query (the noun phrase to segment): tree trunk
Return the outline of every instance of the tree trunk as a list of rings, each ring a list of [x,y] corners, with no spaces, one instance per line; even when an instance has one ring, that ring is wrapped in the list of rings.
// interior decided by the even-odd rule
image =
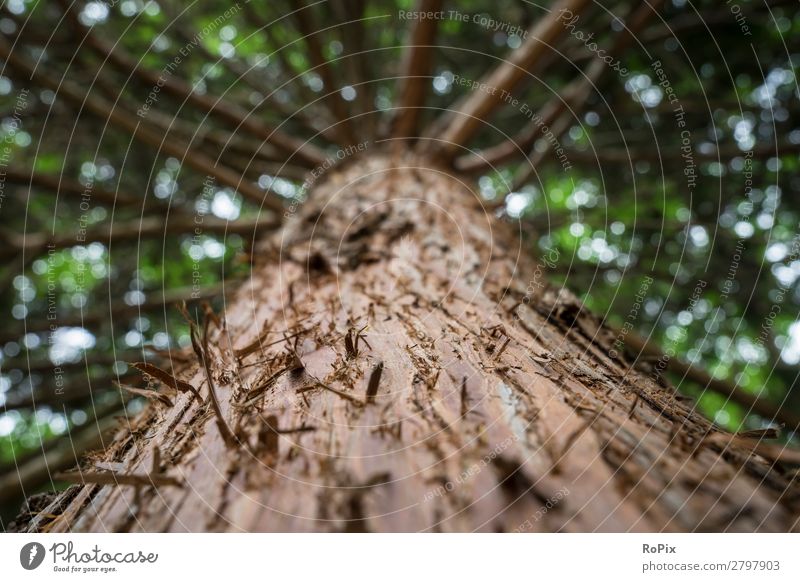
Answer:
[[[547,286],[544,272],[510,227],[486,213],[473,185],[415,158],[394,159],[374,155],[350,160],[329,171],[284,228],[257,248],[252,276],[227,305],[221,323],[211,323],[206,358],[218,406],[214,406],[204,368],[199,362],[181,368],[178,375],[201,393],[203,401],[186,391],[165,402],[154,400],[96,459],[102,464],[84,468],[83,483],[62,494],[53,507],[67,507],[55,520],[44,511],[28,527],[57,531],[797,531],[798,489],[768,455],[755,454],[745,438],[722,434],[663,381],[609,356],[614,338],[570,293]],[[107,484],[111,466],[120,484]],[[143,484],[155,473],[158,487]]]

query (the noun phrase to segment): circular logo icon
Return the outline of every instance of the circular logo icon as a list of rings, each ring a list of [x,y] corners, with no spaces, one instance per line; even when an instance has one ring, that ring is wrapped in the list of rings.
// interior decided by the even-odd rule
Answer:
[[[45,549],[43,545],[37,542],[30,542],[23,546],[20,552],[20,562],[23,568],[27,570],[33,570],[40,566],[45,557]]]

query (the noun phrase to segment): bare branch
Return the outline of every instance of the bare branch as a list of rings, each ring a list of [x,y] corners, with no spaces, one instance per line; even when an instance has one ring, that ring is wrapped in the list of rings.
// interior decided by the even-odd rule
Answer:
[[[425,100],[426,90],[430,83],[428,76],[433,66],[433,45],[439,20],[431,18],[421,18],[415,21],[409,35],[403,59],[402,76],[399,82],[396,116],[393,121],[392,135],[396,138],[405,138],[415,134],[420,113]],[[415,10],[421,13],[438,12],[444,0],[418,0]]]
[[[318,118],[314,111],[307,108],[296,109],[291,103],[285,103],[276,97],[277,90],[265,81],[266,77],[255,68],[235,57],[223,58],[211,53],[204,43],[196,43],[198,52],[208,61],[223,66],[228,70],[240,81],[265,96],[273,95],[269,100],[269,107],[274,109],[288,119],[294,120],[315,135],[319,134],[333,143],[337,141],[327,124],[320,124]],[[174,28],[178,36],[186,43],[195,43],[194,36],[191,27],[178,20],[178,14],[171,5],[167,3],[166,10],[174,24]],[[252,7],[249,2],[243,5],[252,13]]]
[[[308,50],[313,69],[318,72],[323,82],[325,89],[329,94],[324,101],[337,121],[341,123],[337,125],[340,138],[344,143],[356,143],[356,139],[345,102],[335,90],[336,86],[333,69],[330,63],[325,59],[311,7],[296,10],[293,14]]]
[[[112,416],[122,410],[120,403],[116,402],[107,409],[100,410],[93,419],[83,426],[71,431],[69,437],[56,439],[52,446],[45,446],[43,454],[32,457],[26,462],[7,472],[0,479],[0,503],[5,503],[25,494],[29,494],[46,483],[52,483],[52,477],[55,472],[75,466],[84,452],[102,445],[102,435],[116,426],[116,419]]]
[[[116,206],[134,206],[143,204],[143,200],[128,194],[117,191],[111,191],[91,185],[85,185],[78,181],[62,176],[51,175],[12,168],[6,168],[5,173],[6,179],[10,183],[26,186],[33,186],[52,191],[58,194],[62,193],[77,196],[90,195],[93,200]]]
[[[6,410],[36,409],[45,406],[55,409],[62,409],[69,404],[73,407],[80,407],[91,406],[91,402],[86,402],[100,394],[106,394],[120,391],[114,384],[120,381],[135,381],[138,375],[128,374],[121,375],[111,374],[93,377],[84,375],[72,375],[61,378],[65,386],[61,393],[57,392],[55,384],[51,382],[45,386],[41,386],[34,390],[29,386],[15,388],[14,393],[9,395],[2,408]]]
[[[521,155],[523,151],[529,149],[542,134],[542,128],[549,127],[557,141],[571,125],[571,121],[563,122],[562,117],[575,118],[585,106],[587,98],[598,82],[611,68],[603,59],[595,58],[583,74],[568,84],[559,94],[555,95],[544,105],[538,117],[531,121],[519,135],[487,150],[459,158],[456,162],[456,167],[465,171],[477,171]],[[665,0],[654,0],[653,2],[641,4],[633,8],[626,22],[626,28],[617,35],[611,47],[605,54],[611,57],[615,57],[623,53],[630,45],[639,31],[643,29],[654,14],[661,9]],[[525,183],[530,177],[547,152],[547,148],[530,153],[531,157],[516,181]],[[552,142],[548,139],[544,142],[549,147]],[[558,127],[550,127],[554,123]]]
[[[84,357],[77,361],[58,364],[54,363],[50,358],[40,358],[32,359],[28,357],[22,357],[6,360],[2,365],[3,370],[19,369],[26,373],[49,372],[58,367],[63,371],[84,370],[91,366],[110,366],[119,361],[129,361],[142,358],[142,351],[129,350],[113,353],[86,353]]]
[[[520,48],[512,52],[509,58],[496,67],[482,82],[489,90],[485,91],[477,90],[469,95],[447,118],[451,120],[442,134],[438,137],[435,145],[425,147],[434,149],[436,154],[446,161],[451,159],[480,127],[482,121],[487,119],[493,111],[504,103],[503,95],[507,94],[527,75],[536,70],[536,65],[555,41],[565,33],[566,29],[562,20],[567,14],[579,15],[588,4],[589,0],[559,0],[544,17],[529,30],[527,39]],[[435,130],[442,129],[438,121],[435,125]]]
[[[695,11],[681,13],[672,19],[654,27],[642,35],[642,42],[649,44],[669,38],[684,39],[695,29],[707,28],[717,33],[722,27],[738,27],[737,20],[724,11],[718,10],[715,5],[708,10],[699,13]],[[762,0],[757,3],[742,4],[738,14],[748,20],[762,16],[769,16],[768,9],[790,4],[796,5],[796,0]]]
[[[628,149],[602,147],[594,150],[571,150],[569,156],[572,161],[603,164],[608,163],[619,163],[628,164],[644,161],[655,163],[672,164],[682,163],[679,148],[675,147],[666,148],[662,145],[657,149],[653,143],[646,145],[628,143]],[[725,144],[720,146],[715,150],[693,151],[695,160],[711,162],[718,161],[725,163],[734,158],[749,155],[754,159],[764,159],[797,153],[800,149],[800,144],[785,141],[778,143],[765,143],[754,146],[749,152],[743,150],[736,144]]]
[[[102,225],[86,229],[85,233],[81,233],[81,241],[73,233],[53,236],[47,233],[27,233],[23,235],[4,233],[7,245],[0,252],[0,258],[10,258],[23,251],[28,257],[42,253],[48,250],[66,248],[98,242],[108,245],[114,243],[134,241],[155,237],[161,237],[172,234],[188,234],[199,230],[204,234],[214,234],[223,235],[236,234],[253,236],[261,229],[275,229],[280,223],[272,217],[231,221],[204,216],[200,222],[192,215],[176,214],[168,218],[161,216],[152,216],[133,220]]]
[[[312,90],[302,82],[303,71],[292,63],[287,57],[285,47],[276,39],[270,22],[266,21],[256,10],[254,2],[248,2],[241,5],[248,19],[252,21],[265,36],[270,53],[270,58],[275,57],[287,79],[283,86],[292,81],[296,81],[291,85],[292,90],[296,92],[296,102],[313,103],[318,99]],[[319,117],[321,125],[326,126],[332,125],[325,109],[314,110],[314,116]],[[326,129],[325,137],[332,136],[332,130]],[[336,139],[327,138],[336,143],[340,139],[336,135]],[[344,145],[341,141],[338,145]],[[290,77],[293,73],[294,77]]]
[[[151,86],[158,87],[210,114],[215,115],[224,120],[260,139],[273,144],[281,149],[288,155],[304,161],[312,168],[326,160],[324,154],[313,145],[288,135],[262,121],[250,112],[231,102],[218,96],[195,91],[191,85],[174,75],[149,70],[142,66],[138,60],[125,52],[118,43],[114,44],[105,40],[80,24],[73,4],[63,0],[62,4],[74,23],[86,36],[86,42],[97,52],[125,74],[137,76]]]
[[[697,384],[702,388],[712,391],[727,397],[733,402],[745,408],[748,413],[756,413],[768,420],[785,423],[790,430],[800,430],[800,417],[787,408],[778,406],[764,399],[744,391],[738,385],[713,377],[703,369],[683,361],[675,357],[666,357],[661,348],[632,332],[625,334],[624,343],[641,354],[665,361],[668,370]]]
[[[532,122],[527,124],[523,130],[515,136],[496,145],[477,152],[461,156],[455,160],[455,166],[458,170],[470,173],[482,171],[522,155],[531,147],[538,137],[542,135],[542,128],[550,126],[558,117],[563,110],[564,100],[553,98],[542,108],[536,123]]]
[[[45,318],[37,319],[33,317],[27,318],[23,325],[6,326],[0,333],[0,342],[17,340],[25,334],[48,331],[54,323],[61,327],[83,327],[90,328],[104,322],[112,322],[115,317],[120,318],[131,317],[139,314],[153,311],[185,301],[190,302],[213,299],[237,287],[232,283],[220,283],[197,288],[191,287],[179,288],[153,292],[148,292],[143,302],[137,305],[132,305],[123,301],[116,301],[104,306],[92,309],[82,313],[58,314],[55,320],[49,320]],[[3,365],[3,369],[10,369],[11,361]],[[118,353],[117,360],[124,359]],[[79,364],[84,365],[83,359]],[[22,367],[27,370],[27,365]]]
[[[341,41],[350,54],[342,61],[347,73],[350,84],[354,86],[360,82],[356,97],[356,103],[360,112],[364,113],[374,110],[374,85],[369,82],[361,82],[377,78],[370,70],[365,43],[367,32],[363,19],[366,6],[366,0],[330,0],[329,3],[337,16],[340,24],[337,28]],[[364,121],[368,135],[374,135],[377,125],[377,117],[373,115],[367,115],[360,118],[359,122]]]
[[[84,90],[71,81],[54,79],[28,59],[19,55],[19,51],[14,53],[5,38],[0,38],[0,56],[13,66],[74,104],[80,109],[84,108],[130,134],[136,139],[167,154],[177,158],[196,170],[216,178],[219,182],[236,190],[245,197],[259,204],[265,204],[282,216],[283,205],[277,196],[270,196],[255,185],[242,180],[240,175],[229,168],[219,165],[211,158],[192,149],[187,145],[180,142],[148,127],[146,123],[132,114]]]

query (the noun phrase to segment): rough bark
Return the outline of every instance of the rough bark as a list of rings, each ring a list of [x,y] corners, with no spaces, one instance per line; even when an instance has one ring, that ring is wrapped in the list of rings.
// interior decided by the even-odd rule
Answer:
[[[118,487],[97,476],[97,454],[86,484],[72,487],[29,523],[29,529],[99,531],[797,531],[798,487],[784,471],[781,450],[719,432],[669,387],[607,355],[614,338],[570,293],[549,287],[509,227],[485,212],[476,193],[459,179],[411,158],[394,162],[376,155],[331,171],[282,230],[263,243],[250,281],[239,289],[219,321],[208,317],[209,343],[196,349],[205,355],[209,376],[198,361],[178,374],[203,394],[202,404],[189,391],[172,396],[173,406],[154,401],[101,455],[102,466],[117,468]],[[221,427],[229,428],[236,438],[226,444]],[[158,475],[158,488],[146,484],[149,475]]]

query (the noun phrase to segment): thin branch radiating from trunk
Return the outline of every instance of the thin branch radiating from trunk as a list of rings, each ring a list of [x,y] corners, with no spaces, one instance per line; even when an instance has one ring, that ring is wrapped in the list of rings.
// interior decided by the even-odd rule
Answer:
[[[199,230],[202,235],[210,234],[225,235],[238,234],[252,237],[261,229],[273,230],[280,224],[275,218],[243,219],[231,222],[223,219],[205,217],[201,220],[191,215],[174,214],[167,219],[162,215],[102,225],[86,229],[79,240],[74,233],[53,236],[47,233],[30,233],[19,235],[5,233],[6,245],[0,252],[0,258],[8,259],[22,252],[28,257],[48,251],[99,242],[108,245],[115,243],[135,241],[174,234],[195,234]]]
[[[158,87],[211,115],[216,116],[262,140],[273,144],[285,152],[288,156],[295,157],[313,167],[324,162],[325,158],[324,153],[311,144],[290,136],[267,124],[229,99],[196,91],[191,85],[175,75],[150,70],[141,65],[141,59],[138,60],[125,52],[118,43],[114,44],[103,39],[89,30],[86,35],[87,44],[124,74],[135,75],[153,87]],[[77,27],[84,28],[78,21],[74,9],[66,9]]]
[[[316,112],[307,108],[295,108],[292,103],[285,103],[276,97],[277,90],[265,81],[265,76],[259,73],[257,68],[246,63],[235,57],[224,58],[214,54],[201,42],[196,44],[199,53],[208,61],[224,67],[241,82],[265,96],[269,96],[268,107],[273,108],[287,119],[291,119],[313,134],[320,134],[332,143],[336,143],[336,138],[327,127],[321,126],[315,117]],[[177,20],[179,15],[169,6],[167,12],[170,18],[176,22],[175,27],[176,34],[187,44],[194,43],[196,33],[192,32],[191,26],[187,26]],[[250,6],[249,1],[245,6]]]
[[[433,66],[433,47],[439,20],[432,18],[421,18],[415,21],[411,30],[403,58],[402,75],[399,85],[396,115],[392,130],[393,138],[405,138],[415,135],[420,114],[426,95],[426,88],[430,86],[429,76]],[[438,12],[444,0],[417,0],[416,11],[420,13]],[[397,146],[402,146],[402,142],[397,142]]]
[[[703,389],[728,397],[730,401],[744,407],[747,414],[756,413],[769,421],[785,423],[790,431],[800,430],[800,416],[785,407],[780,407],[765,399],[746,392],[735,384],[714,377],[703,369],[683,361],[676,357],[667,357],[659,347],[634,333],[626,333],[624,342],[632,349],[637,351],[642,355],[653,357],[665,362],[668,370],[699,385]]]
[[[544,126],[549,128],[564,116],[575,117],[585,108],[587,97],[603,75],[613,68],[603,60],[596,57],[582,74],[569,83],[563,90],[549,99],[539,112],[539,116],[527,124],[523,131],[513,138],[480,152],[460,157],[456,161],[456,168],[469,172],[480,171],[492,166],[523,155],[542,135]],[[612,46],[605,54],[612,57],[617,57],[629,47],[638,32],[643,29],[652,16],[662,7],[664,0],[656,0],[635,7],[626,22],[626,28],[617,35]],[[550,140],[544,140],[548,147],[530,153],[529,161],[525,166],[518,179],[523,183],[533,175],[536,167],[546,154],[550,144]],[[560,123],[557,131],[552,132],[557,141],[572,123]]]
[[[133,381],[137,379],[138,375],[128,374],[123,375],[111,374],[91,377],[86,375],[66,375],[62,377],[65,387],[62,393],[57,393],[55,384],[51,382],[46,386],[33,390],[29,386],[24,388],[16,388],[14,393],[9,395],[3,406],[3,411],[30,409],[35,409],[45,406],[57,409],[61,409],[69,404],[71,409],[84,409],[92,406],[91,401],[100,394],[106,394],[110,392],[120,392],[114,383],[120,381]]]
[[[97,411],[96,416],[81,427],[73,430],[68,437],[58,439],[52,446],[46,445],[44,454],[31,458],[11,471],[6,472],[0,481],[0,503],[5,503],[24,494],[29,495],[41,486],[52,481],[54,473],[75,466],[84,451],[103,445],[102,435],[116,425],[116,420],[113,415],[123,410],[121,404],[116,402]]]
[[[287,57],[286,46],[282,46],[275,36],[273,28],[277,21],[267,22],[255,9],[254,3],[249,2],[242,5],[244,12],[249,20],[255,23],[266,39],[267,48],[270,52],[269,57],[275,57],[286,79],[282,86],[286,87],[288,83],[294,82],[291,86],[292,90],[296,92],[295,98],[298,103],[310,104],[317,100],[317,96],[303,81],[304,71],[294,65]],[[311,110],[314,116],[319,118],[320,125],[327,126],[323,134],[329,140],[340,145],[346,145],[339,141],[339,136],[335,135],[334,128],[330,128],[330,119],[327,115],[327,110],[323,108]]]
[[[18,369],[24,372],[50,372],[57,367],[64,371],[86,370],[90,366],[110,366],[119,361],[132,361],[143,358],[143,350],[128,350],[126,351],[119,351],[114,354],[108,353],[88,353],[78,361],[56,364],[49,358],[30,359],[29,357],[20,357],[4,361],[3,366],[4,370]]]
[[[143,200],[126,193],[115,191],[111,191],[95,185],[85,185],[80,182],[61,175],[52,175],[39,172],[12,168],[7,168],[4,173],[7,181],[18,185],[34,187],[47,190],[59,194],[67,194],[71,196],[80,196],[85,194],[95,200],[106,204],[120,206],[134,206],[143,204]]]
[[[314,69],[321,77],[325,90],[329,95],[323,100],[338,123],[337,129],[343,142],[348,144],[357,143],[346,104],[335,89],[336,85],[333,68],[329,62],[325,59],[319,37],[319,31],[313,18],[312,7],[306,7],[292,13],[308,50],[308,55]]]
[[[512,189],[516,190],[522,187],[536,171],[538,166],[546,156],[553,142],[558,142],[584,110],[586,106],[588,97],[602,76],[612,68],[604,60],[596,59],[591,64],[584,75],[571,83],[567,90],[563,99],[556,100],[556,105],[561,105],[553,130],[554,140],[544,139],[544,147],[532,152],[527,163],[522,166],[514,179]],[[627,21],[625,29],[619,33],[607,54],[612,57],[618,57],[628,49],[638,34],[647,24],[654,15],[663,8],[664,0],[654,0],[650,2],[646,2],[633,9]]]
[[[365,48],[365,39],[367,35],[367,28],[363,21],[366,4],[366,0],[330,0],[329,3],[341,24],[337,28],[342,44],[351,55],[343,59],[343,65],[346,70],[350,84],[354,87],[359,84],[356,95],[356,104],[359,111],[363,113],[375,109],[374,102],[375,93],[373,83],[365,82],[376,78],[370,69]],[[359,118],[364,121],[367,133],[370,137],[374,136],[377,125],[377,119],[375,115],[369,115]]]
[[[0,331],[0,342],[12,341],[20,338],[26,333],[43,332],[49,330],[54,321],[59,327],[85,327],[90,328],[104,322],[111,322],[116,317],[121,318],[130,317],[145,312],[151,312],[184,301],[189,302],[212,299],[218,297],[230,289],[235,288],[235,283],[220,283],[196,288],[192,287],[184,287],[151,292],[147,293],[144,301],[139,304],[131,304],[124,301],[114,301],[103,307],[91,309],[83,313],[58,314],[55,320],[49,320],[45,318],[37,319],[31,316],[26,319],[24,326],[9,326]],[[10,370],[10,362],[2,367]],[[123,359],[120,355],[116,359]]]
[[[684,163],[680,156],[680,151],[675,152],[676,148],[666,148],[655,141],[645,144],[634,144],[628,143],[628,148],[612,148],[604,147],[593,150],[570,150],[569,155],[571,161],[594,163],[600,165],[608,163],[618,163],[629,164],[641,161],[666,164],[673,164]],[[787,141],[783,141],[776,143],[763,143],[746,150],[733,143],[719,145],[715,150],[693,151],[693,155],[696,160],[708,162],[715,161],[726,163],[737,157],[750,156],[754,159],[765,159],[800,152],[800,143],[794,143]]]
[[[694,11],[688,12],[681,12],[673,18],[667,21],[662,21],[660,26],[654,27],[643,35],[641,39],[645,44],[650,44],[670,38],[679,39],[686,39],[694,29],[711,29],[716,32],[726,27],[738,29],[738,19],[755,20],[761,17],[768,21],[773,18],[770,14],[769,9],[791,4],[797,6],[797,0],[760,0],[760,2],[752,3],[742,3],[734,19],[727,11],[721,10],[717,6],[713,5],[703,12]],[[707,31],[708,36],[713,34]]]
[[[138,140],[185,163],[197,171],[215,178],[222,184],[236,190],[246,198],[258,204],[262,204],[276,211],[278,216],[282,216],[283,204],[278,196],[271,196],[254,184],[244,181],[238,173],[226,167],[220,165],[213,159],[192,149],[187,145],[152,129],[145,122],[129,112],[114,106],[106,101],[91,94],[68,80],[60,81],[52,77],[26,58],[13,53],[5,39],[0,39],[0,55],[16,68],[72,103],[80,109],[84,108],[103,119],[107,119],[112,125],[128,133]]]
[[[433,149],[438,156],[445,160],[452,159],[489,117],[491,113],[504,103],[503,95],[513,90],[524,77],[536,70],[537,62],[541,62],[543,56],[566,31],[562,18],[567,14],[579,15],[588,4],[589,0],[560,0],[542,19],[529,30],[527,40],[485,78],[481,81],[489,90],[476,89],[453,111],[446,114],[448,120],[445,131],[436,137],[435,145],[426,144],[425,149]],[[434,130],[441,129],[441,124],[437,121]]]
[[[494,146],[472,153],[461,156],[455,160],[454,164],[458,170],[469,173],[481,172],[512,159],[525,155],[525,151],[532,146],[538,136],[542,135],[542,127],[548,127],[556,120],[563,109],[564,101],[561,97],[551,99],[543,107],[537,119],[538,123],[531,122],[517,135]]]

